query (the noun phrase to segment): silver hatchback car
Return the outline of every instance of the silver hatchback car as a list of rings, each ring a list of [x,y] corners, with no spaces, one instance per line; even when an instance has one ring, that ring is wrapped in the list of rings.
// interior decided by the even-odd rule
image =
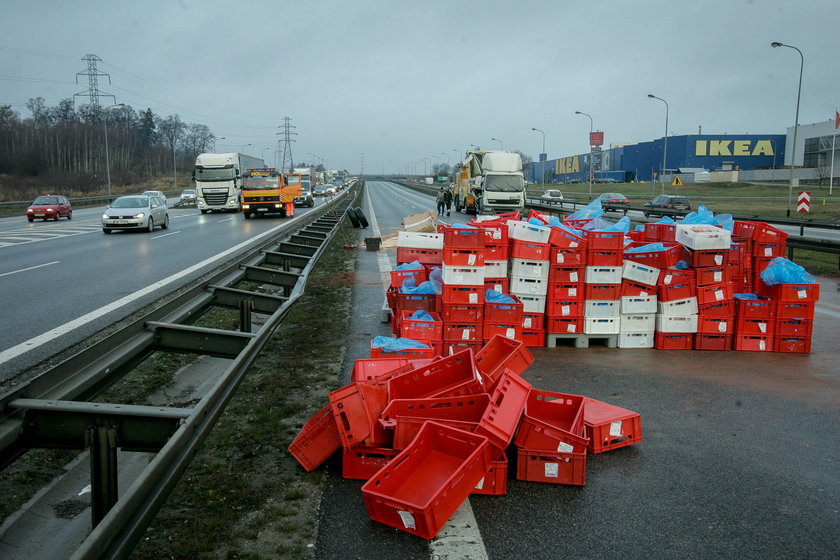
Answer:
[[[154,231],[155,226],[160,225],[162,229],[168,229],[169,223],[168,209],[165,203],[156,196],[131,195],[117,198],[104,212],[102,216],[102,229],[105,234],[109,234],[113,229]]]

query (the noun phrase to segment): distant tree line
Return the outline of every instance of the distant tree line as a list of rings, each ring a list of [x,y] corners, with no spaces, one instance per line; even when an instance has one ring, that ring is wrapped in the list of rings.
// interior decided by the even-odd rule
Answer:
[[[106,183],[105,135],[107,126],[108,158],[112,185],[133,184],[171,175],[175,165],[179,176],[192,169],[197,154],[214,149],[215,136],[205,124],[185,124],[177,114],[163,117],[148,109],[138,112],[128,105],[107,109],[93,105],[75,105],[72,99],[63,99],[56,107],[48,107],[42,97],[28,100],[27,106],[32,118],[23,118],[8,105],[0,105],[0,177],[7,176],[0,184],[6,187],[14,179],[38,189],[59,184],[68,191],[98,193]]]

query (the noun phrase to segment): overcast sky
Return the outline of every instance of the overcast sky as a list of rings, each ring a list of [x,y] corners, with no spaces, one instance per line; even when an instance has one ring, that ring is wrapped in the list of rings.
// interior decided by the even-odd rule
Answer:
[[[592,114],[595,129],[605,131],[605,143],[649,141],[665,133],[665,104],[646,96],[652,92],[670,104],[670,134],[737,134],[784,133],[794,122],[800,59],[795,49],[769,47],[772,40],[799,47],[805,59],[799,123],[829,120],[840,105],[840,65],[838,59],[839,0],[568,1],[346,0],[295,1],[145,0],[141,2],[97,1],[5,0],[0,23],[0,104],[9,104],[27,118],[26,100],[41,96],[51,106],[87,88],[82,57],[93,53],[102,59],[99,88],[138,110],[150,107],[159,115],[179,114],[185,122],[207,124],[218,138],[217,151],[240,151],[272,159],[283,117],[290,116],[298,134],[292,150],[296,163],[316,154],[330,167],[359,172],[363,152],[365,172],[405,172],[416,161],[451,162],[472,145],[506,149],[520,150],[536,159],[542,148],[542,135],[530,128],[543,129],[549,159],[588,152],[589,119],[575,110]]]

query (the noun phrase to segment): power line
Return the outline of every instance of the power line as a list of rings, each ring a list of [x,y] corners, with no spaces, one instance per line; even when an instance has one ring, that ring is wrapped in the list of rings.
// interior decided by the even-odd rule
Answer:
[[[98,78],[101,76],[106,76],[110,86],[110,74],[99,72],[97,68],[97,62],[101,62],[100,58],[94,54],[88,54],[81,58],[87,62],[87,71],[81,71],[76,73],[76,82],[78,83],[79,76],[87,76],[88,80],[88,93],[82,92],[74,94],[74,97],[89,97],[91,104],[98,111],[100,108],[99,97],[111,97],[116,105],[116,99],[114,95],[99,92],[98,85]]]
[[[297,128],[289,123],[291,123],[291,118],[287,116],[288,117],[284,117],[284,125],[277,127],[283,129],[283,133],[277,133],[278,135],[282,135],[284,144],[281,168],[282,172],[289,168],[289,172],[293,171],[294,165],[292,153],[291,143],[297,141],[291,137],[297,135],[297,133],[291,130]],[[289,166],[287,169],[286,165],[287,157],[288,155]]]

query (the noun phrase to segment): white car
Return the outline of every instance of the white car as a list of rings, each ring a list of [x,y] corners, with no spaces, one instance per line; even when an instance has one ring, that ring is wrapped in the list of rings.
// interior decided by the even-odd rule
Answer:
[[[324,187],[324,194],[328,194],[335,195],[337,191],[336,187],[335,185],[330,183],[331,184],[325,184]]]
[[[159,224],[163,230],[169,228],[169,219],[167,206],[161,199],[155,196],[130,195],[120,197],[113,201],[109,207],[105,210],[102,216],[102,229],[105,234],[110,234],[114,229],[129,230],[144,230],[150,232]]]
[[[184,189],[180,195],[180,199],[182,202],[191,201],[195,201],[197,194],[195,189]],[[164,198],[163,200],[165,200],[165,196]]]
[[[547,190],[540,196],[541,201],[550,203],[555,202],[562,202],[564,199],[562,192],[558,190]]]

